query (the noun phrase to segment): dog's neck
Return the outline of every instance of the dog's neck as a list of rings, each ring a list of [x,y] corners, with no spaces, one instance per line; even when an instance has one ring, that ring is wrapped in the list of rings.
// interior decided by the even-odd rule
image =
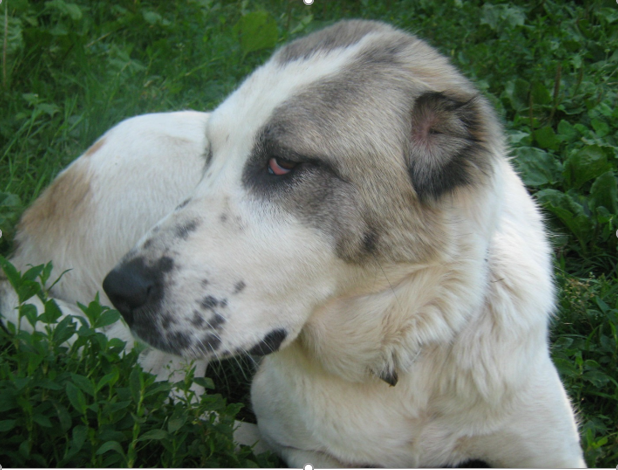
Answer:
[[[489,254],[491,242],[496,230],[497,212],[503,200],[495,195],[500,193],[501,181],[493,181],[493,185],[484,188],[484,208],[479,207],[481,197],[470,198],[460,195],[454,199],[458,201],[445,216],[443,229],[445,248],[438,258],[423,264],[415,263],[390,265],[378,262],[365,271],[364,281],[355,284],[361,288],[337,297],[316,310],[304,327],[295,345],[299,352],[326,372],[354,382],[364,381],[377,376],[390,383],[406,373],[427,347],[438,345],[447,348],[464,325],[470,323],[470,315],[480,315],[489,275]]]
[[[385,271],[378,268],[387,286],[369,293],[336,298],[317,310],[305,326],[297,341],[297,348],[326,372],[354,382],[363,381],[374,375],[390,383],[396,381],[397,374],[405,373],[422,352],[423,348],[435,344],[448,344],[469,319],[472,312],[478,312],[484,299],[479,293],[484,292],[483,285],[487,280],[486,262],[482,252],[474,255],[471,251],[484,249],[480,247],[468,247],[469,257],[467,261],[449,265],[410,266],[406,274],[391,278],[394,273],[403,269]]]

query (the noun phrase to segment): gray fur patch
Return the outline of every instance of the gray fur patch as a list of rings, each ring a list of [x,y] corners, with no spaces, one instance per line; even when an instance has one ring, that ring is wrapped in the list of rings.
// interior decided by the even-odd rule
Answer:
[[[428,92],[420,96],[416,101],[412,114],[411,146],[408,158],[409,172],[412,183],[421,200],[435,200],[458,187],[472,185],[482,179],[482,174],[490,174],[490,164],[482,134],[482,113],[478,96],[459,98],[439,92]]]
[[[300,59],[305,60],[318,53],[326,53],[337,49],[351,46],[359,42],[363,37],[372,32],[393,30],[391,27],[383,23],[370,21],[348,20],[339,22],[335,25],[324,29],[292,42],[281,49],[274,55],[273,60],[281,64]]]
[[[428,198],[436,202],[444,194],[464,185],[472,187],[485,181],[491,167],[490,157],[484,148],[489,147],[487,139],[499,139],[499,134],[488,132],[485,126],[494,116],[481,98],[469,99],[477,95],[474,87],[451,66],[446,59],[421,40],[385,25],[371,22],[346,22],[297,41],[277,53],[273,60],[279,64],[354,44],[371,31],[376,33],[372,41],[367,41],[338,73],[326,76],[305,87],[278,106],[256,136],[252,153],[243,171],[242,183],[247,190],[321,231],[331,240],[336,254],[349,263],[360,263],[385,260],[395,262],[428,260],[443,250],[437,233],[441,230],[440,208],[424,204]],[[454,140],[448,141],[429,133],[430,139],[444,146],[432,149],[449,155],[441,166],[419,157],[414,139],[419,108],[414,105],[434,95],[469,97],[455,111],[470,143],[453,150]],[[273,156],[296,163],[293,170],[281,176],[267,174],[268,161]],[[458,125],[449,121],[445,127],[454,132]],[[433,131],[443,132],[434,125]]]

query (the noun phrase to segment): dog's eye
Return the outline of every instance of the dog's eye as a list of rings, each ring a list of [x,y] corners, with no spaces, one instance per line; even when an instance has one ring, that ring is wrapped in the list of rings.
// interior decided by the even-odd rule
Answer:
[[[284,175],[288,173],[294,169],[298,164],[298,163],[278,157],[272,157],[268,162],[268,171],[271,175],[275,175],[279,176]]]

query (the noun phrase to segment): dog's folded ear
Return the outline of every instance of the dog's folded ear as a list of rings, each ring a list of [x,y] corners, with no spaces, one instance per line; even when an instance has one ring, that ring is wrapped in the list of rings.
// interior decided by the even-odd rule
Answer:
[[[440,92],[426,92],[416,99],[412,112],[410,143],[407,157],[408,171],[414,188],[421,201],[435,200],[461,186],[472,185],[488,171],[489,159],[482,130],[483,112],[482,99],[478,95],[462,97]]]

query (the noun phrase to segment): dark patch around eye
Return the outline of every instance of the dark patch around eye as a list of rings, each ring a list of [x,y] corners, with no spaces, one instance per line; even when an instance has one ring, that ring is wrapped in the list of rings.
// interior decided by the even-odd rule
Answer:
[[[286,131],[266,125],[259,133],[251,155],[243,171],[242,182],[245,188],[255,190],[269,197],[274,188],[288,188],[298,183],[303,175],[325,171],[337,176],[336,171],[325,161],[319,158],[299,154],[292,149],[278,144],[278,134]],[[281,159],[281,163],[286,161],[295,166],[293,170],[281,175],[272,174],[269,170],[269,162],[271,158]]]

